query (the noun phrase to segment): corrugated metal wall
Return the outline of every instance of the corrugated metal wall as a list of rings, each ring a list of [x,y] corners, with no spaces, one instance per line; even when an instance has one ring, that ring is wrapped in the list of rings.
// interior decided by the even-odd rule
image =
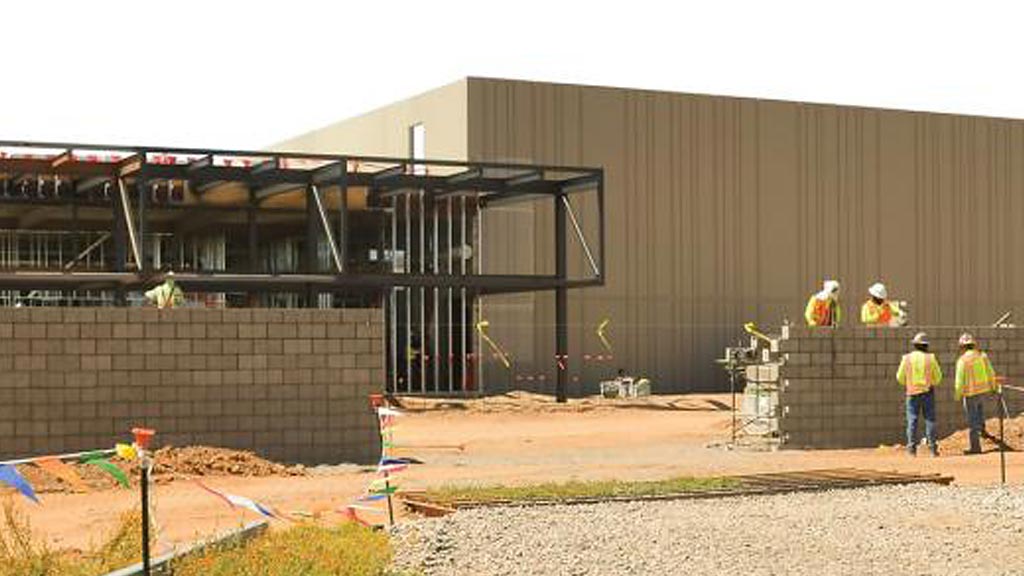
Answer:
[[[597,379],[619,367],[652,377],[657,391],[720,389],[725,383],[713,361],[727,344],[739,338],[745,320],[775,327],[784,318],[800,320],[805,300],[827,275],[843,281],[847,319],[854,321],[869,284],[882,279],[894,297],[911,301],[913,320],[931,325],[983,324],[1024,303],[1024,272],[1016,267],[1024,240],[1024,201],[1020,198],[1024,167],[1024,123],[1019,121],[500,80],[469,79],[468,147],[470,159],[599,165],[606,169],[608,245],[607,287],[570,293],[571,369],[577,380],[574,392],[592,392]],[[553,297],[546,295],[487,300],[492,334],[516,354],[519,374],[547,374],[543,389],[553,387]],[[526,228],[540,233],[552,227],[549,209],[493,215],[486,222],[487,256],[492,260]],[[607,316],[617,356],[613,364],[584,360],[584,355],[600,351],[593,329]],[[535,243],[536,265],[544,267],[553,254],[549,233]],[[582,263],[578,250],[570,253],[577,272]],[[489,368],[498,387],[505,376]]]

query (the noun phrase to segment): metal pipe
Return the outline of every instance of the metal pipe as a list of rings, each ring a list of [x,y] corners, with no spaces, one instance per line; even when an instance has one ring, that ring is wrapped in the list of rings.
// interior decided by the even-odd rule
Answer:
[[[560,197],[565,206],[567,214],[579,240],[580,240],[582,247],[595,275],[601,277],[601,272],[589,247],[579,225],[567,196],[564,195]]]
[[[141,258],[136,231],[131,214],[129,202],[125,186],[122,178],[118,178],[117,180],[122,209],[133,255],[136,264],[136,268],[142,270]]]
[[[83,250],[71,260],[64,264],[63,269],[66,271],[70,270],[80,261],[91,253],[96,248],[108,239],[112,235],[108,232],[105,232],[96,240]]]
[[[327,241],[330,247],[332,256],[334,261],[337,272],[343,272],[342,262],[336,245],[329,221],[320,196],[318,187],[315,184],[311,186],[311,195],[314,200]]]

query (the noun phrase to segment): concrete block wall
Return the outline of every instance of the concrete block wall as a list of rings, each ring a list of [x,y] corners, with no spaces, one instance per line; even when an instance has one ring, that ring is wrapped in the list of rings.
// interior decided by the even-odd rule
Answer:
[[[784,446],[798,448],[830,448],[871,447],[905,442],[904,390],[895,379],[901,356],[911,350],[910,340],[917,331],[924,331],[929,335],[931,351],[937,354],[945,377],[935,392],[939,438],[966,426],[961,405],[954,400],[955,363],[958,356],[957,339],[962,332],[969,331],[979,340],[980,347],[989,354],[997,373],[1019,383],[1024,375],[1024,330],[1016,328],[964,327],[923,327],[892,329],[854,327],[834,329],[813,329],[805,327],[791,327],[789,338],[780,343],[780,350],[786,355],[780,376],[783,383],[780,395],[781,415],[780,426]],[[1024,410],[1024,394],[1007,391],[1005,397],[1010,411],[1016,415]],[[986,417],[996,416],[996,405],[994,399],[986,405]]]
[[[250,450],[274,460],[311,463],[372,462],[380,455],[376,423],[366,397],[384,386],[383,323],[381,310],[182,309],[165,311],[139,308],[0,308],[0,459],[107,447],[130,438],[129,428],[142,425],[156,429],[158,445],[202,444]]]

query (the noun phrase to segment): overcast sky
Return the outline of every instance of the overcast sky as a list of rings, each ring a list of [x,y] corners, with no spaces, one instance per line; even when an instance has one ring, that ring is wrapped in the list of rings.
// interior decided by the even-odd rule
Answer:
[[[0,138],[205,147],[256,148],[470,75],[595,84],[1024,118],[1024,48],[1021,13],[1012,2],[811,1],[571,2],[521,0],[454,2],[435,0],[391,2],[385,0],[244,2],[174,0],[165,2],[71,0],[66,2],[17,0],[3,5]]]

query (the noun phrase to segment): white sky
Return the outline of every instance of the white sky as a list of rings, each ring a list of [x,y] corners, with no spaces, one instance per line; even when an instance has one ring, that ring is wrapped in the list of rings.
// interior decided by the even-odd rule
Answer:
[[[588,2],[509,0],[503,2],[426,0],[393,3],[385,0],[244,2],[175,0],[166,2],[18,0],[2,4],[0,108],[0,139],[13,139],[257,149],[285,138],[470,75],[595,84],[1024,118],[1023,9],[1010,2],[816,1]]]

